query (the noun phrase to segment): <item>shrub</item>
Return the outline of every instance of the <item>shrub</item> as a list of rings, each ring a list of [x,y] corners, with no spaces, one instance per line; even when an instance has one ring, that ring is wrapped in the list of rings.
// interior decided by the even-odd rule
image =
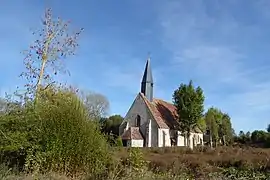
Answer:
[[[71,174],[75,174],[84,172],[88,172],[93,175],[97,176],[104,173],[110,162],[110,156],[107,145],[106,138],[100,133],[98,124],[90,119],[86,110],[83,104],[73,91],[66,89],[51,88],[44,91],[42,91],[38,100],[35,105],[33,103],[29,103],[17,113],[12,113],[5,116],[1,121],[7,128],[4,133],[7,138],[1,137],[1,150],[3,153],[16,154],[16,156],[20,156],[25,165],[26,170],[31,171],[54,171]],[[2,142],[3,138],[6,140]]]
[[[127,162],[126,160],[128,166],[130,167],[132,171],[139,172],[144,170],[147,166],[147,164],[143,157],[143,151],[142,153],[141,149],[135,147],[131,147],[131,149],[130,147],[128,151],[129,153],[127,158]]]
[[[118,136],[115,141],[116,146],[119,147],[123,147],[123,145],[122,140],[120,136]]]
[[[33,112],[33,107],[29,105],[25,106],[15,106],[6,113],[0,117],[0,162],[6,164],[10,167],[17,166],[21,171],[25,163],[25,159],[27,155],[27,151],[32,147],[37,148],[38,144],[40,140],[40,134],[38,126],[38,117]]]

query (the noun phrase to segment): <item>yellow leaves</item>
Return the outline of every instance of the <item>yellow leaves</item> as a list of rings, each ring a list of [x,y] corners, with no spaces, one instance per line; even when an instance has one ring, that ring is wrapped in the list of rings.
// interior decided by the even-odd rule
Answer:
[[[47,54],[44,52],[42,56],[42,61],[47,61]]]

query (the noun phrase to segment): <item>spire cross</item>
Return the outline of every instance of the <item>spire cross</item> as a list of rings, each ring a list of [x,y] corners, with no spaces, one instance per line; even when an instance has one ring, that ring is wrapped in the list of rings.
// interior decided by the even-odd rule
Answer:
[[[146,59],[150,60],[151,54],[152,53],[148,52],[148,58]]]

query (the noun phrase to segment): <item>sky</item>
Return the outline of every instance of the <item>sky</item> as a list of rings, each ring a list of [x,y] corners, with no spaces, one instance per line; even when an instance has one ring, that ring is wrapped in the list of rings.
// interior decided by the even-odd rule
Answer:
[[[188,83],[191,78],[196,86],[201,86],[205,95],[205,108],[216,107],[227,113],[231,116],[233,126],[235,130],[252,131],[256,129],[265,129],[270,121],[270,50],[270,0],[264,0],[176,0],[120,0],[116,1],[104,0],[82,0],[78,1],[42,0],[1,0],[0,11],[0,93],[2,97],[5,92],[12,92],[16,87],[24,84],[18,76],[24,70],[22,50],[26,50],[35,39],[31,33],[31,29],[41,28],[41,20],[45,7],[52,7],[54,17],[60,17],[65,20],[71,20],[71,29],[84,28],[84,31],[79,41],[80,45],[75,56],[65,60],[66,67],[72,75],[58,77],[59,81],[66,82],[81,89],[93,91],[105,95],[110,103],[110,114],[118,114],[125,115],[140,89],[140,85],[147,57],[150,51],[154,83],[154,97],[171,101],[173,92],[182,83]]]

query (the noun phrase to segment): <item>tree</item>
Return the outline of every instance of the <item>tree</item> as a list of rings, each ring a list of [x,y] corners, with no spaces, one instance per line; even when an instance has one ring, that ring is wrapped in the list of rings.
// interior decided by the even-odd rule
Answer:
[[[248,133],[247,131],[245,135],[246,137],[246,143],[249,143],[251,140],[251,134],[248,130]]]
[[[101,128],[101,132],[105,134],[107,137],[107,141],[108,141],[110,145],[115,146],[122,146],[122,141],[120,137],[119,136],[119,127],[122,122],[125,119],[120,115],[113,115],[108,118],[106,117],[101,118],[100,122]]]
[[[236,141],[239,143],[243,144],[247,144],[251,142],[251,133],[249,131],[245,133],[245,132],[241,130],[239,133],[238,137],[236,137]]]
[[[227,113],[223,114],[222,120],[220,126],[220,133],[223,144],[224,145],[225,145],[232,142],[233,138],[232,124],[231,123],[230,117]]]
[[[270,124],[268,124],[267,129],[266,129],[269,134],[270,132]]]
[[[204,117],[203,117],[199,119],[197,123],[198,126],[201,131],[205,133],[206,131],[207,125],[206,127],[206,122]]]
[[[238,136],[240,137],[244,137],[245,135],[244,131],[240,130],[242,131],[239,131],[239,135]]]
[[[122,122],[123,122],[124,118],[120,115],[114,115],[112,116],[111,116],[102,122],[102,129],[104,133],[108,134],[112,133],[114,136],[118,136],[119,134],[119,127]]]
[[[208,131],[209,131],[209,135],[210,147],[213,147],[213,142],[214,140],[216,146],[217,142],[216,144],[218,137],[218,125],[216,120],[217,116],[218,110],[212,107],[210,108],[209,108],[205,115],[206,126]]]
[[[252,143],[265,143],[267,141],[269,134],[267,132],[260,130],[256,130],[251,133],[251,137]]]
[[[108,114],[109,108],[109,102],[107,98],[103,95],[98,93],[90,92],[91,91],[85,92],[81,91],[80,93],[80,97],[81,97],[89,113],[90,118],[94,119],[95,120],[100,120],[100,118],[104,117]]]
[[[226,113],[223,113],[220,109],[213,107],[212,107],[208,109],[208,110],[205,114],[205,116],[206,126],[209,132],[210,138],[209,137],[210,143],[211,148],[212,146],[212,141],[214,141],[216,147],[220,141],[225,145],[233,141],[233,130],[232,128],[230,116]]]
[[[176,106],[179,120],[178,118],[180,129],[180,130],[184,135],[185,133],[188,140],[186,145],[190,146],[190,142],[189,141],[190,137],[190,133],[191,131],[197,123],[203,116],[204,106],[204,96],[203,91],[199,86],[195,88],[192,81],[190,81],[189,84],[180,84],[179,88],[174,91],[173,98],[174,105]]]
[[[5,99],[1,98],[0,99],[0,114],[6,111],[7,107],[7,101]]]
[[[20,103],[15,101],[11,99],[8,99],[0,98],[0,116],[1,114],[3,115],[7,113],[13,109],[18,109],[16,108],[21,106],[21,104]]]
[[[251,138],[251,134],[249,130],[247,133],[246,131],[246,136],[249,140]]]
[[[45,14],[42,20],[42,28],[38,30],[33,32],[33,35],[37,35],[37,38],[27,51],[24,52],[25,56],[24,63],[26,70],[25,72],[21,73],[21,77],[25,78],[28,82],[26,85],[25,83],[26,93],[22,96],[30,98],[37,97],[36,94],[43,88],[45,89],[49,86],[55,83],[52,77],[57,75],[61,72],[66,72],[62,63],[64,59],[71,55],[74,55],[76,49],[78,45],[78,39],[83,29],[82,28],[78,31],[74,33],[70,33],[69,30],[70,21],[64,21],[58,17],[57,19],[52,16],[52,9],[46,9]]]

